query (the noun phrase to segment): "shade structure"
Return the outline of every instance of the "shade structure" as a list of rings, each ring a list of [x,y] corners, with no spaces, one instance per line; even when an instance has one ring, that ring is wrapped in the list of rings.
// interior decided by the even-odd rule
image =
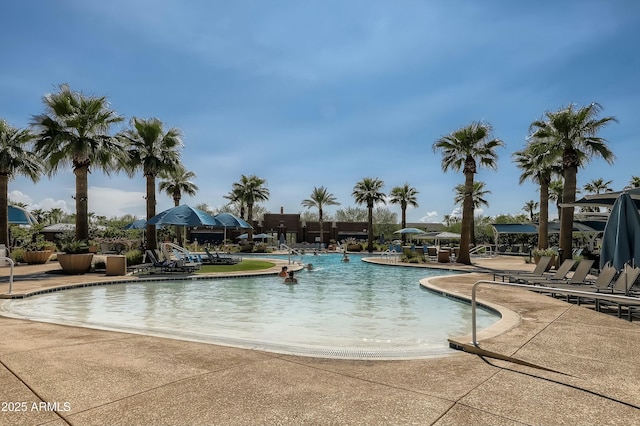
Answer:
[[[600,268],[602,269],[606,263],[610,262],[612,266],[619,270],[627,263],[635,265],[640,264],[640,216],[636,205],[630,195],[623,192],[615,202],[605,228],[602,240],[602,247],[600,253]]]
[[[8,224],[19,224],[30,225],[38,223],[34,216],[24,208],[10,205],[8,207]]]
[[[124,230],[128,230],[145,229],[147,221],[144,219],[140,219],[128,224],[123,227]]]
[[[209,214],[201,210],[189,206],[185,204],[164,211],[149,219],[146,223],[148,225],[164,225],[195,226],[208,226],[223,227],[222,223]]]
[[[635,204],[636,208],[640,209],[640,188],[632,188],[622,191],[610,191],[599,194],[592,194],[586,195],[572,203],[560,204],[561,207],[574,206],[582,207],[591,206],[612,206],[623,192],[624,193],[628,194]]]

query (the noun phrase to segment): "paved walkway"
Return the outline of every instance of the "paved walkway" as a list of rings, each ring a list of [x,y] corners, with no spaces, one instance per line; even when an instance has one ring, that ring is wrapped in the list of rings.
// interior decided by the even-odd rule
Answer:
[[[0,317],[0,424],[95,425],[298,424],[437,425],[480,424],[521,425],[599,425],[640,424],[640,330],[639,325],[520,289],[482,287],[478,294],[484,301],[503,307],[513,313],[501,334],[481,340],[481,348],[548,369],[544,370],[463,352],[448,357],[405,361],[355,361],[299,357],[137,335],[64,326]],[[92,275],[71,277],[45,272],[54,265],[41,268],[17,267],[16,289],[32,291],[42,287],[64,285],[72,281],[114,279]],[[459,295],[469,295],[471,285],[478,279],[492,278],[490,274],[480,272],[432,279],[430,284]],[[520,259],[478,260],[479,266],[509,269],[532,269]],[[4,278],[0,294],[8,290]],[[468,336],[457,340],[468,343]]]

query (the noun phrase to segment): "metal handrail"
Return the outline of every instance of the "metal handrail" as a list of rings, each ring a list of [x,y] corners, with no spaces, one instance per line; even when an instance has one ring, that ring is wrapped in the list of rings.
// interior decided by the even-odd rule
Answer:
[[[9,286],[9,290],[7,294],[12,294],[13,281],[14,267],[15,264],[13,259],[9,258],[11,257],[2,256],[1,258],[0,256],[0,260],[8,260],[10,264],[10,269]]]
[[[481,284],[492,284],[538,290],[543,289],[553,293],[569,295],[580,295],[599,300],[605,300],[614,302],[619,301],[621,302],[630,301],[640,304],[640,298],[610,294],[606,294],[584,291],[558,288],[517,283],[513,283],[488,280],[480,280],[473,284],[471,298],[472,320],[472,340],[471,344],[478,347],[476,324],[476,293],[477,287]]]

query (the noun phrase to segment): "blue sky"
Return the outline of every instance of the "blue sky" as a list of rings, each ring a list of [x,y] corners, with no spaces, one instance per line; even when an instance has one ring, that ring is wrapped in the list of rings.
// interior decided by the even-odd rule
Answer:
[[[344,207],[356,206],[351,195],[354,184],[365,176],[382,178],[386,191],[406,182],[420,190],[419,207],[408,211],[408,221],[440,221],[454,210],[452,187],[464,181],[461,173],[441,171],[441,154],[432,152],[433,141],[475,120],[488,121],[507,146],[499,151],[498,171],[482,170],[475,176],[491,191],[484,214],[519,213],[526,201],[539,198],[534,184],[518,185],[519,171],[512,161],[512,153],[523,148],[530,123],[548,110],[556,110],[570,103],[582,105],[596,101],[620,121],[602,131],[616,157],[614,166],[596,159],[578,173],[578,185],[600,177],[612,181],[613,189],[622,189],[633,175],[640,175],[637,164],[638,116],[640,109],[640,2],[632,1],[414,1],[391,2],[383,0],[263,1],[47,1],[25,0],[4,4],[0,24],[3,51],[0,69],[0,116],[16,127],[26,127],[32,115],[43,112],[42,96],[66,82],[75,90],[108,97],[112,107],[125,117],[159,118],[168,127],[178,127],[184,134],[183,164],[197,174],[198,195],[182,199],[189,204],[205,203],[217,208],[241,174],[254,174],[266,179],[272,196],[265,206],[271,211],[302,212],[301,200],[308,198],[314,186],[326,186]],[[129,213],[144,217],[144,178],[93,172],[89,177],[89,210],[110,217]],[[10,182],[11,198],[41,208],[59,207],[73,212],[74,177],[71,171],[62,171],[35,184],[20,177]],[[158,196],[158,212],[173,205],[170,197]]]

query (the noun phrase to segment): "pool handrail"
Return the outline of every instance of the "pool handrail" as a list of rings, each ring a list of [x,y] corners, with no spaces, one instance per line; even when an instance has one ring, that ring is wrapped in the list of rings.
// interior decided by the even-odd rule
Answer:
[[[9,257],[5,256],[1,256],[3,257],[0,257],[0,261],[5,260],[5,261],[9,261],[10,265],[9,287],[8,293],[7,294],[11,295],[12,293],[13,281],[14,271],[14,267],[15,263],[13,259]]]
[[[480,280],[475,282],[472,288],[471,302],[472,320],[472,345],[478,347],[476,324],[476,295],[477,287],[482,284],[497,285],[539,290],[543,289],[551,293],[570,295],[585,296],[591,299],[614,301],[620,301],[621,302],[630,301],[640,305],[640,300],[636,297],[632,297],[620,295],[615,295],[562,288],[506,282],[495,281],[491,280]]]

